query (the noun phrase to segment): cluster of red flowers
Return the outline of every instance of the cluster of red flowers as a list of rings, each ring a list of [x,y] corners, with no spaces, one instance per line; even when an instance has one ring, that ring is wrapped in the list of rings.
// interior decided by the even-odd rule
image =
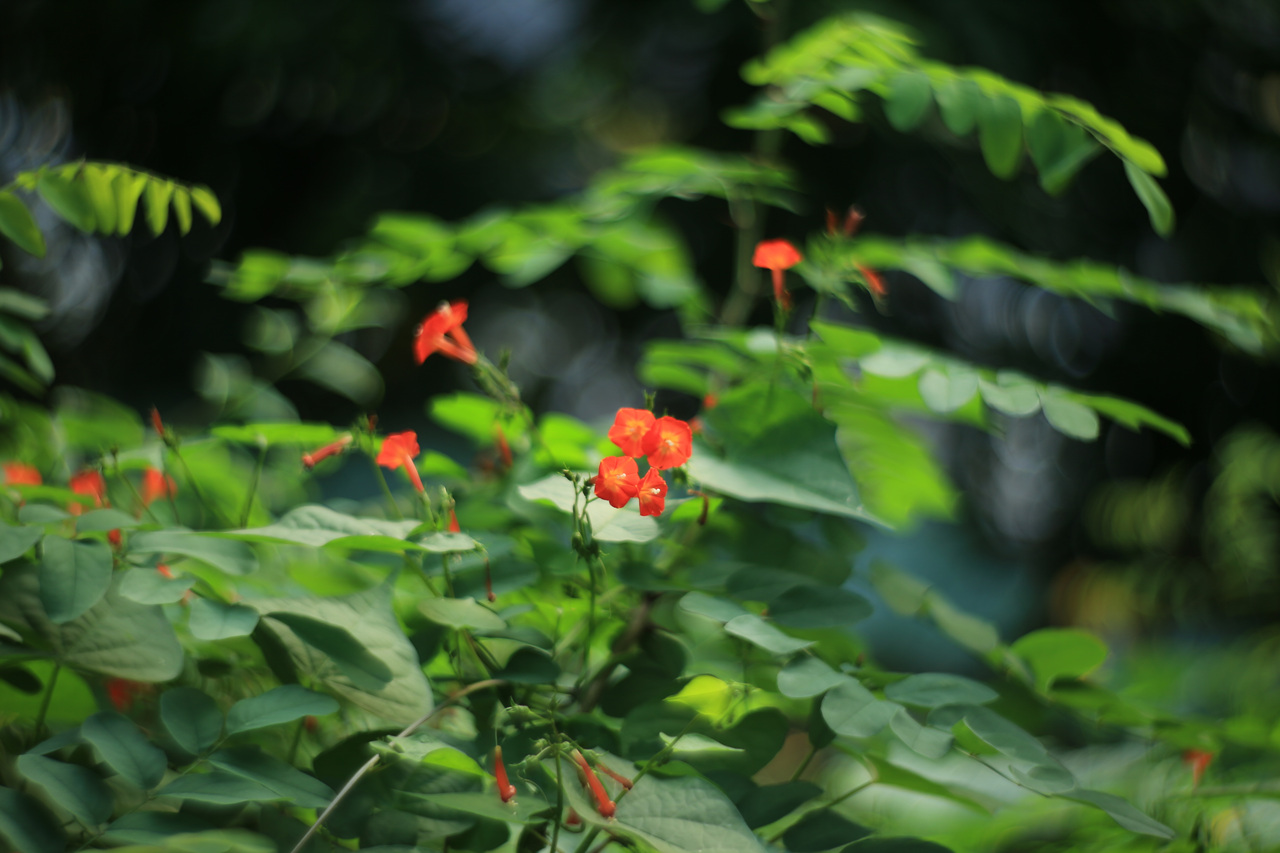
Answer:
[[[607,457],[601,461],[594,483],[595,494],[617,508],[623,507],[633,498],[638,498],[641,516],[656,516],[663,513],[668,486],[659,471],[681,466],[690,458],[692,451],[692,430],[687,422],[668,416],[657,418],[646,409],[621,408],[607,437],[626,454],[619,457]],[[650,469],[640,479],[636,458],[646,457]]]

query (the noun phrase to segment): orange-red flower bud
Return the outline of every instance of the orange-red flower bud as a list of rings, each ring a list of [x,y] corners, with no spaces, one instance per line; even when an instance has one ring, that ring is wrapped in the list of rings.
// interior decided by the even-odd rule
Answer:
[[[305,454],[301,457],[302,464],[308,470],[312,469],[315,465],[327,458],[341,453],[355,440],[351,434],[345,434],[336,441],[322,447],[311,453]]]
[[[495,746],[494,752],[495,766],[495,773],[498,792],[502,802],[507,804],[515,797],[517,792],[515,786],[509,783],[507,772],[502,759],[502,751],[500,746]]]
[[[510,469],[513,464],[513,458],[512,453],[504,432],[500,424],[495,424],[495,440],[499,453],[500,457],[505,468]]]
[[[150,420],[154,430],[158,436],[164,437],[164,425],[157,408],[153,406],[150,412]]]
[[[1188,749],[1183,754],[1183,760],[1192,769],[1193,787],[1198,787],[1204,773],[1214,758],[1214,754],[1205,750],[1197,749]]]
[[[460,525],[455,511],[453,507],[449,507],[449,517],[448,532],[455,533],[460,533],[461,531]]]
[[[880,275],[872,269],[862,265],[858,265],[858,269],[866,281],[869,289],[874,297],[878,299],[884,297],[887,293],[887,289]]]
[[[572,751],[572,757],[579,767],[586,780],[590,791],[595,801],[597,811],[606,818],[613,818],[616,812],[616,805],[609,797],[602,784],[580,751],[576,749]]]

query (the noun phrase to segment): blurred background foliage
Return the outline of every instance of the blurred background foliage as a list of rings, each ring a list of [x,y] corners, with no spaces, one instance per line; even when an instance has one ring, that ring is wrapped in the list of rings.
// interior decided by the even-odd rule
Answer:
[[[716,187],[690,186],[686,202],[627,183],[634,152],[660,144],[728,152],[709,175],[765,167],[733,158],[757,144],[748,110],[756,95],[739,71],[761,49],[763,5],[681,0],[272,0],[62,2],[11,0],[0,6],[0,183],[21,171],[86,158],[123,162],[211,187],[224,206],[216,225],[197,218],[189,234],[84,235],[37,208],[50,251],[39,261],[0,241],[6,284],[47,299],[51,311],[36,322],[60,383],[114,396],[140,409],[157,404],[176,422],[297,416],[343,423],[376,404],[388,424],[417,424],[425,399],[464,384],[454,364],[415,372],[407,355],[411,324],[442,298],[469,297],[472,335],[485,350],[511,349],[512,374],[538,408],[594,421],[641,399],[643,342],[672,337],[728,296],[734,273],[735,227]],[[970,603],[1011,635],[1043,623],[1092,627],[1185,712],[1273,720],[1278,705],[1218,696],[1159,661],[1192,653],[1259,675],[1249,638],[1276,624],[1280,408],[1274,354],[1184,320],[1173,305],[1093,304],[1025,284],[1030,273],[980,268],[956,276],[947,300],[918,260],[892,254],[904,237],[949,241],[979,237],[1062,262],[1084,259],[1155,282],[1237,284],[1270,299],[1280,275],[1280,9],[1262,0],[1131,0],[1025,3],[1008,0],[786,3],[786,30],[795,32],[832,13],[858,9],[911,27],[922,55],[961,67],[982,66],[1039,91],[1065,93],[1090,102],[1163,153],[1177,230],[1159,237],[1115,157],[1092,157],[1059,195],[1046,194],[1031,169],[998,180],[977,138],[950,134],[936,115],[908,134],[911,117],[866,100],[852,122],[812,108],[798,134],[770,137],[794,177],[774,175],[764,234],[800,240],[823,229],[823,206],[864,210],[867,261],[883,269],[889,296],[855,304],[870,327],[983,365],[1016,369],[1041,381],[1134,400],[1186,427],[1191,442],[1105,420],[1096,443],[1072,441],[1041,416],[998,419],[994,430],[960,422],[921,426],[961,495],[931,494],[928,514],[964,520],[964,528],[924,525],[912,541],[872,541],[869,555],[887,554],[959,597],[977,581],[1020,591]],[[438,227],[461,253],[490,259],[470,267],[446,252],[399,282],[395,268],[379,268],[389,285],[355,306],[327,284],[345,263],[367,277],[370,245],[394,248]],[[555,204],[617,218],[590,206],[602,183],[658,215],[567,235]],[[502,247],[485,236],[492,211],[531,204],[522,264],[502,267]],[[621,246],[637,250],[653,270],[689,268],[702,301],[677,298],[689,282],[656,274],[639,281],[610,261]],[[538,254],[549,232],[579,253],[576,262]],[[678,415],[696,412],[695,394],[661,398]],[[888,627],[879,645],[898,649],[901,627]],[[316,350],[297,356],[304,325]]]

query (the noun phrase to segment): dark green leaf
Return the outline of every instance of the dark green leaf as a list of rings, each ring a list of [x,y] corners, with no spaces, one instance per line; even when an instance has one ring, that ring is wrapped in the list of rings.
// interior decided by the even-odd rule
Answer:
[[[32,548],[41,538],[44,532],[42,528],[37,526],[12,526],[0,524],[0,563],[4,563],[22,556]]]
[[[234,575],[245,575],[257,570],[258,561],[251,548],[244,543],[226,540],[178,529],[137,532],[130,537],[129,552],[144,554],[177,554],[198,560],[222,571]]]
[[[961,77],[953,77],[935,90],[935,96],[944,122],[952,133],[958,136],[964,136],[971,132],[977,121],[979,109],[984,96],[979,86],[971,80]]]
[[[331,660],[355,686],[362,690],[375,692],[387,686],[393,677],[389,667],[372,654],[345,628],[303,614],[274,611],[265,615],[288,626],[298,638]]]
[[[81,736],[97,750],[102,759],[118,773],[134,785],[145,790],[153,787],[161,781],[167,767],[167,760],[164,752],[148,741],[132,721],[120,714],[110,711],[94,713],[81,724]]]
[[[777,677],[778,690],[785,696],[796,699],[817,696],[841,683],[846,678],[816,657],[800,656],[788,663],[779,673]]]
[[[172,182],[150,176],[148,175],[143,195],[146,211],[147,222],[153,234],[157,236],[164,232],[167,222],[169,205],[174,186]]]
[[[885,689],[886,697],[900,703],[930,708],[950,704],[984,704],[995,700],[999,694],[985,685],[962,676],[942,673],[924,673],[910,676],[904,680],[888,685]]]
[[[0,787],[0,836],[7,838],[13,850],[23,853],[62,853],[66,848],[67,840],[56,819],[43,804],[28,795],[6,787]]]
[[[291,510],[278,521],[268,526],[225,532],[217,535],[250,541],[287,543],[344,550],[358,549],[400,553],[407,550],[418,550],[419,546],[404,539],[419,523],[414,521],[391,521],[379,519],[359,518],[318,505],[304,505]]]
[[[726,633],[739,637],[775,655],[789,655],[813,645],[812,641],[800,640],[789,636],[754,614],[747,613],[733,618],[724,625]]]
[[[1044,692],[1059,678],[1080,678],[1092,672],[1104,662],[1108,653],[1107,645],[1094,635],[1080,629],[1042,629],[1026,635],[1012,645],[1011,651],[1025,660],[1030,666],[1035,676],[1037,690]]]
[[[37,182],[37,190],[55,213],[82,231],[93,232],[96,222],[92,202],[83,183],[75,178],[68,175],[66,169],[43,172]]]
[[[857,841],[871,835],[870,830],[853,822],[828,808],[808,814],[783,834],[783,842],[790,853],[817,853]]]
[[[161,720],[169,734],[180,747],[192,755],[201,755],[216,743],[222,734],[223,716],[216,703],[211,697],[199,690],[187,687],[168,689],[160,697],[160,712]]]
[[[124,597],[142,604],[168,604],[180,601],[197,580],[191,576],[167,578],[155,569],[147,567],[139,567],[125,571],[122,575],[118,590]]]
[[[1066,798],[1089,804],[1101,809],[1111,816],[1119,825],[1134,832],[1166,839],[1176,838],[1176,833],[1169,827],[1151,818],[1121,798],[1102,792],[1083,789],[1078,789],[1068,794],[1063,794]]]
[[[7,237],[25,251],[37,257],[44,257],[46,249],[44,237],[28,208],[17,196],[10,192],[0,192],[0,233]]]
[[[1010,179],[1017,171],[1023,148],[1023,129],[1021,108],[1016,100],[1006,95],[987,96],[982,102],[978,114],[980,145],[985,161],[993,174],[1004,179]]]
[[[99,777],[85,768],[49,758],[28,753],[17,757],[16,768],[23,776],[44,790],[53,801],[68,811],[87,828],[95,828],[110,817],[112,806],[111,792]]]
[[[338,703],[332,697],[309,690],[297,685],[284,685],[257,696],[241,700],[233,705],[227,716],[227,735],[285,723],[307,716],[325,716],[338,710]]]
[[[1155,178],[1131,162],[1126,160],[1125,165],[1126,176],[1148,213],[1151,224],[1156,233],[1163,237],[1167,237],[1173,232],[1175,225],[1175,215],[1171,203]]]
[[[100,542],[74,542],[58,536],[48,536],[43,541],[40,577],[40,597],[46,613],[51,621],[58,624],[67,622],[85,613],[102,599],[111,583],[112,575],[112,555],[109,547]]]
[[[171,836],[213,830],[212,824],[192,814],[162,811],[138,811],[123,815],[111,823],[102,839],[113,844],[164,845]]]
[[[560,672],[560,667],[543,651],[530,647],[522,647],[513,653],[503,668],[493,676],[512,683],[541,684],[555,684]]]
[[[252,634],[259,621],[259,614],[250,607],[239,604],[227,604],[200,597],[190,605],[189,627],[193,635],[199,639],[213,641]]]
[[[737,805],[748,827],[755,829],[765,826],[786,816],[805,803],[822,793],[822,788],[810,782],[802,781],[794,781],[780,784],[760,786],[747,794]]]
[[[932,101],[929,77],[921,71],[907,71],[892,77],[886,94],[885,115],[891,125],[900,132],[906,132],[915,128],[924,118]]]
[[[209,773],[194,773],[178,777],[157,791],[155,795],[215,804],[229,804],[287,799],[260,782],[223,770],[215,770]]]
[[[35,695],[41,692],[43,684],[37,676],[25,667],[17,666],[0,666],[0,680],[17,690],[28,695]]]
[[[773,599],[769,604],[770,618],[779,625],[796,628],[812,628],[845,627],[872,615],[872,605],[860,595],[845,589],[804,584],[795,586]]]
[[[875,837],[866,839],[841,851],[841,853],[952,853],[951,849],[936,843],[915,838],[897,837],[891,838]]]
[[[293,667],[324,685],[327,690],[370,712],[402,725],[417,719],[432,707],[431,690],[414,649],[391,608],[390,581],[367,591],[334,598],[306,598],[252,599],[244,601],[260,613],[290,612],[346,627],[367,650],[391,669],[393,677],[390,683],[376,691],[365,690],[354,684],[336,664],[313,650],[281,622],[266,618],[259,627],[280,641]]]
[[[880,700],[854,679],[846,677],[841,683],[826,693],[821,704],[823,718],[832,730],[841,735],[860,738],[872,737],[884,728],[901,706]]]
[[[323,808],[333,799],[334,793],[327,785],[287,763],[264,753],[256,746],[220,750],[207,759],[214,766],[254,781],[272,790],[278,797],[290,800],[294,806],[301,808]]]
[[[76,517],[76,530],[81,533],[88,532],[100,532],[115,529],[130,529],[139,526],[141,522],[132,516],[120,510],[112,508],[91,509]]]

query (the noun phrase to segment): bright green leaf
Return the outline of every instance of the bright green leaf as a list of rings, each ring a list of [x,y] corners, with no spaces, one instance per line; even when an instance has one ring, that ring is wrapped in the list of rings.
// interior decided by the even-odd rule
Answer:
[[[1035,631],[1022,637],[1012,645],[1011,651],[1025,660],[1030,666],[1035,675],[1037,689],[1044,692],[1059,678],[1081,678],[1098,668],[1106,659],[1108,652],[1107,645],[1091,633],[1078,629],[1049,629]]]
[[[1167,237],[1172,234],[1175,226],[1175,216],[1173,208],[1167,196],[1155,178],[1131,162],[1126,160],[1124,165],[1127,178],[1142,203],[1147,210],[1152,227],[1161,237]]]
[[[37,257],[44,257],[46,250],[45,240],[34,218],[25,204],[12,192],[0,192],[0,233],[12,241],[25,251]]]
[[[190,606],[189,628],[197,639],[213,641],[251,634],[259,621],[259,614],[251,608],[240,604],[227,604],[204,598],[197,598]]]

